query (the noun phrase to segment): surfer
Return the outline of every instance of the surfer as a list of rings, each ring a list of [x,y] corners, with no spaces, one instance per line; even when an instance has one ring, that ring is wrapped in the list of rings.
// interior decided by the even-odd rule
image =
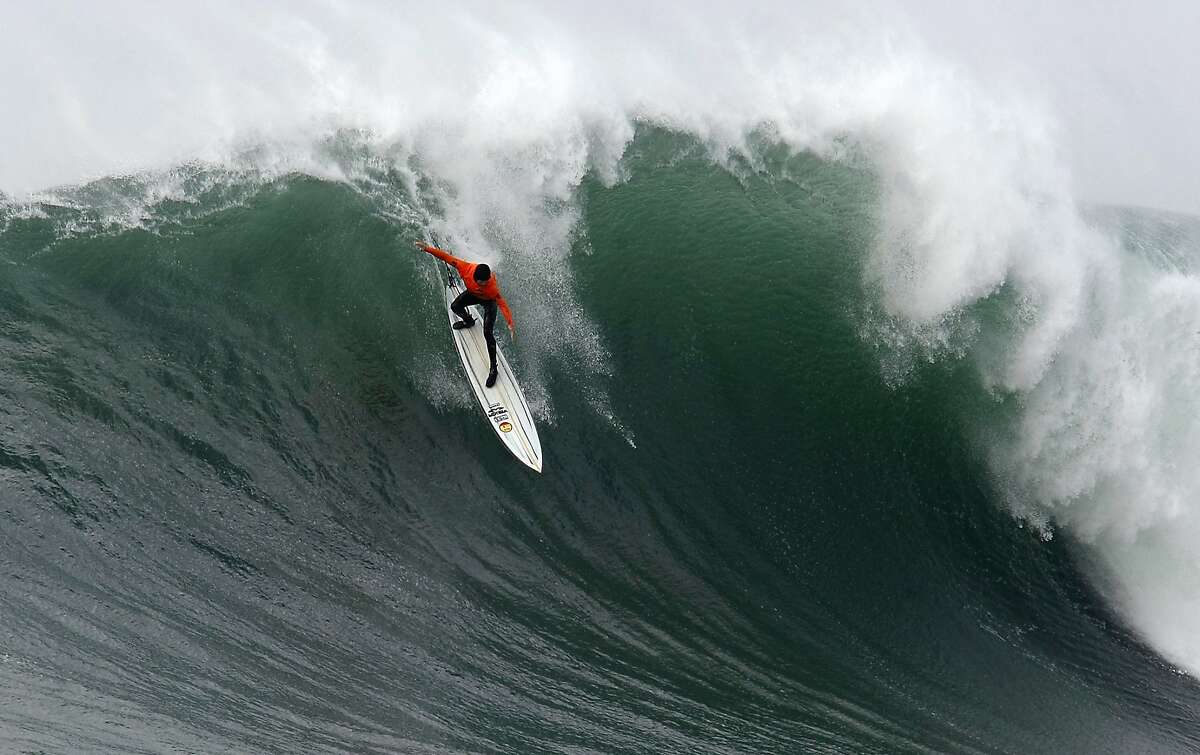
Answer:
[[[484,311],[484,334],[490,359],[490,369],[486,382],[486,387],[493,387],[497,378],[497,359],[496,342],[493,333],[497,308],[503,313],[511,333],[516,333],[510,308],[500,292],[496,278],[487,264],[469,262],[458,258],[441,249],[416,241],[417,248],[442,260],[455,268],[465,284],[466,290],[453,301],[450,308],[460,319],[451,326],[456,329],[471,328],[476,322],[466,308],[471,305],[480,305]]]

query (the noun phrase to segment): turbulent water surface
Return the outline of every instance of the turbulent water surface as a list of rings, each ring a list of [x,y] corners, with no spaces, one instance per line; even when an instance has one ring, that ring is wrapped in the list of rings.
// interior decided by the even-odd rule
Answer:
[[[1200,750],[1200,620],[1195,397],[1200,391],[1200,220],[1174,213],[1077,204],[1037,109],[990,93],[922,53],[861,56],[849,67],[821,65],[836,36],[809,50],[733,50],[726,69],[682,71],[651,55],[594,71],[553,45],[503,58],[510,19],[457,29],[479,42],[441,73],[429,60],[393,70],[401,108],[369,107],[371,32],[354,59],[333,16],[322,26],[265,25],[283,50],[306,40],[327,98],[285,129],[274,116],[296,82],[233,103],[265,124],[216,150],[171,160],[150,142],[137,170],[98,169],[56,188],[0,199],[0,749],[16,752],[771,752],[1170,753]],[[434,236],[463,256],[493,263],[516,316],[517,341],[501,339],[538,419],[546,461],[540,477],[511,459],[481,420],[450,344],[433,267],[412,242]],[[469,117],[452,126],[435,115],[456,97]]]

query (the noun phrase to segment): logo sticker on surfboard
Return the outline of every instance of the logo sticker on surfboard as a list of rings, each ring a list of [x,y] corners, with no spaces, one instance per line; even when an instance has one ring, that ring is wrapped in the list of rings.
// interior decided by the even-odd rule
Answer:
[[[492,403],[487,407],[486,412],[487,416],[497,423],[509,424],[510,417],[507,409],[501,403]]]
[[[511,432],[513,428],[512,424],[509,422],[502,422],[498,425],[500,430],[505,433]]]

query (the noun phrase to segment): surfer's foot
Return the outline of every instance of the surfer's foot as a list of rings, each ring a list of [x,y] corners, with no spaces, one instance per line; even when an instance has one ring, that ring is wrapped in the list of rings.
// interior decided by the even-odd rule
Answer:
[[[486,383],[486,387],[490,388],[494,386],[497,378],[497,370],[495,366],[493,366],[490,371],[487,378]]]
[[[460,329],[464,329],[472,327],[475,323],[475,321],[472,317],[472,319],[462,320],[453,323],[452,327],[457,330]]]

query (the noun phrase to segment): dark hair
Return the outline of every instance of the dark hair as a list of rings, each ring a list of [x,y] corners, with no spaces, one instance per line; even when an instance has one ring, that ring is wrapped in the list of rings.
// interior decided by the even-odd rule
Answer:
[[[473,273],[473,278],[478,282],[483,282],[488,280],[491,276],[491,272],[490,267],[486,264],[478,264]]]

